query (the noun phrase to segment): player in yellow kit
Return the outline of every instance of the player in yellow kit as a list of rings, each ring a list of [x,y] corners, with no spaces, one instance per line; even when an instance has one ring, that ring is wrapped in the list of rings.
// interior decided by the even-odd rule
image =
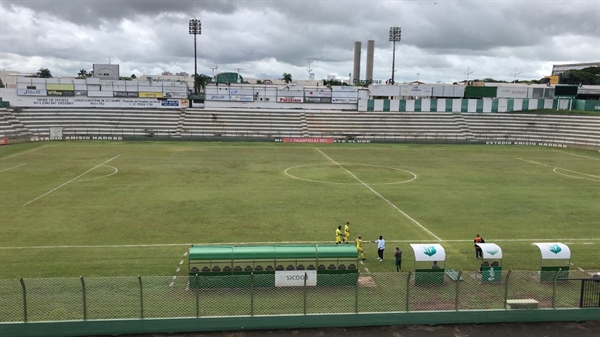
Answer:
[[[362,242],[362,238],[360,235],[356,238],[355,242],[356,248],[360,257],[362,260],[366,260],[364,256],[364,254],[362,246],[363,240]]]
[[[344,232],[345,236],[343,240],[345,243],[349,243],[350,239],[350,231],[349,222],[346,222],[345,226],[344,227]]]
[[[341,235],[342,237],[341,226],[338,226],[338,227],[335,232],[335,237],[336,245],[341,243],[342,242]]]

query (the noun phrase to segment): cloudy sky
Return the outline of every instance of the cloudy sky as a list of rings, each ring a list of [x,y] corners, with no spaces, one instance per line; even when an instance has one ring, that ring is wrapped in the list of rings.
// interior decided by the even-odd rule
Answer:
[[[392,46],[388,36],[390,26],[402,26],[402,40],[396,47],[396,81],[402,82],[416,80],[447,83],[467,78],[493,78],[511,81],[515,76],[519,79],[538,79],[549,74],[554,63],[600,62],[600,0],[594,0],[486,0],[382,1],[330,0],[326,1],[306,0],[55,0],[0,0],[0,69],[32,73],[42,67],[49,68],[55,76],[75,76],[80,69],[91,70],[93,63],[119,63],[122,76],[185,71],[192,74],[194,70],[193,37],[188,34],[188,20],[195,17],[202,21],[202,33],[198,38],[198,73],[212,75],[211,67],[219,66],[217,72],[239,70],[245,78],[280,78],[284,72],[291,73],[294,79],[308,79],[308,64],[319,80],[330,74],[344,79],[352,72],[354,41],[362,41],[361,78],[365,77],[367,40],[375,40],[374,80],[391,78],[392,60]]]

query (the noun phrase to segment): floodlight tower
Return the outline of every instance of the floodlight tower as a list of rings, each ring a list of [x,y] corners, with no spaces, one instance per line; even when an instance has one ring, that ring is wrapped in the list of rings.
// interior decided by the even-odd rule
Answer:
[[[194,93],[198,95],[197,75],[198,77],[197,66],[197,35],[201,35],[201,21],[198,19],[189,19],[189,33],[190,35],[194,35],[194,61],[195,65],[194,76]]]
[[[391,84],[393,85],[395,81],[394,82],[395,64],[395,43],[401,41],[401,27],[390,27],[389,34],[389,41],[393,42],[393,54],[392,69],[392,73]]]

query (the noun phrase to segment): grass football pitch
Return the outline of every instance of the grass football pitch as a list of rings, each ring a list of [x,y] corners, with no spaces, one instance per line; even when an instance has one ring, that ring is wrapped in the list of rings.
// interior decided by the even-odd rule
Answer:
[[[189,244],[316,243],[333,243],[335,228],[350,220],[353,240],[359,233],[366,240],[373,240],[382,234],[387,241],[386,262],[377,262],[375,244],[365,244],[367,259],[360,269],[374,272],[395,270],[392,253],[397,245],[404,251],[403,269],[413,269],[413,255],[409,243],[441,243],[447,252],[446,269],[476,270],[480,266],[474,256],[473,239],[476,233],[503,248],[503,269],[538,270],[541,252],[531,242],[553,241],[568,244],[572,253],[572,269],[600,270],[600,153],[592,151],[521,146],[367,144],[317,144],[182,142],[74,142],[33,143],[0,147],[0,278],[44,278],[48,277],[185,275],[187,262],[185,255]]]

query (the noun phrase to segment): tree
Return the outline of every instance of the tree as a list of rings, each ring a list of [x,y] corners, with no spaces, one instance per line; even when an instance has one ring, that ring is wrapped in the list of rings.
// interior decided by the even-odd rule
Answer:
[[[78,74],[78,77],[87,77],[87,70],[83,69],[81,69]]]
[[[281,80],[282,80],[287,84],[291,83],[292,81],[292,75],[288,73],[283,73]]]
[[[195,81],[195,92],[197,92],[200,90],[196,90],[196,88],[200,89],[201,87],[204,91],[204,89],[207,83],[210,83],[212,80],[212,78],[213,77],[202,74],[198,75],[196,75]]]
[[[37,77],[40,78],[52,78],[52,75],[49,69],[47,68],[40,68],[37,73]]]
[[[4,88],[5,86],[0,78],[0,88]]]
[[[130,79],[137,79],[137,76],[134,74],[133,73],[130,77],[132,78]]]
[[[86,75],[88,78],[93,76],[93,72],[94,74],[93,70],[89,70],[91,71],[87,72],[87,75]]]
[[[256,82],[256,84],[263,84],[263,81],[259,79],[257,79]]]
[[[560,83],[569,84],[595,85],[600,85],[600,67],[590,67],[579,70],[570,70],[560,75]]]

